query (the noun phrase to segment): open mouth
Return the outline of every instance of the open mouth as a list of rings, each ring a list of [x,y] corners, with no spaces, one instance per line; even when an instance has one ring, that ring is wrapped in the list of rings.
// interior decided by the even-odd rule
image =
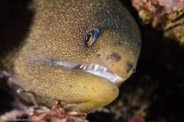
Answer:
[[[118,82],[119,81],[124,81],[124,79],[119,76],[115,73],[110,70],[106,67],[101,65],[92,63],[93,64],[82,64],[76,63],[65,61],[54,60],[50,59],[44,59],[46,58],[42,59],[43,61],[59,65],[60,66],[62,66],[69,69],[74,69],[83,71],[88,72],[94,75],[98,75],[97,76],[105,78],[114,83]]]

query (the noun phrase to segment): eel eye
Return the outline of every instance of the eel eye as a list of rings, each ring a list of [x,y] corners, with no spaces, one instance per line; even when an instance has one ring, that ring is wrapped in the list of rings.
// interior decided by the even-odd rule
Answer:
[[[87,48],[91,47],[96,41],[100,34],[100,30],[97,28],[93,28],[88,30],[87,31],[85,35],[84,36],[84,40],[83,38],[84,44],[84,46]]]
[[[119,54],[112,53],[110,56],[110,59],[113,60],[117,60],[121,57],[117,55]]]

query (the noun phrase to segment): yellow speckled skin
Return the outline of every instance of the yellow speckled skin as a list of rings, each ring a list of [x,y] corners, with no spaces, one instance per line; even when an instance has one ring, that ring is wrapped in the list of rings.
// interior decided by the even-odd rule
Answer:
[[[14,57],[13,72],[17,80],[24,86],[26,90],[33,92],[43,98],[39,102],[47,105],[51,104],[45,100],[60,100],[63,104],[65,108],[73,111],[86,112],[90,112],[95,110],[110,103],[118,96],[119,92],[117,84],[112,83],[106,79],[89,73],[73,69],[71,70],[61,66],[35,59],[37,57],[47,58],[57,60],[88,64],[93,63],[99,64],[108,67],[109,69],[125,79],[129,78],[132,73],[128,69],[127,62],[131,63],[135,68],[136,66],[140,51],[140,34],[136,25],[133,19],[127,11],[118,0],[35,0],[32,4],[32,8],[35,13],[30,31],[23,46]],[[101,33],[95,44],[89,48],[85,48],[83,44],[83,37],[87,30],[95,27],[100,28]],[[109,56],[113,53],[120,55],[120,59],[115,61],[110,59]]]

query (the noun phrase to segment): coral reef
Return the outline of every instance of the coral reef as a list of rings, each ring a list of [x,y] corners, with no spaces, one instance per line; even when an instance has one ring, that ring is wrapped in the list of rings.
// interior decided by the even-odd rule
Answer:
[[[132,4],[134,7],[138,12],[139,16],[142,20],[144,24],[152,23],[152,27],[163,30],[164,32],[164,36],[166,37],[173,38],[177,40],[182,44],[184,43],[184,26],[183,28],[184,24],[184,1],[182,0],[132,0]]]

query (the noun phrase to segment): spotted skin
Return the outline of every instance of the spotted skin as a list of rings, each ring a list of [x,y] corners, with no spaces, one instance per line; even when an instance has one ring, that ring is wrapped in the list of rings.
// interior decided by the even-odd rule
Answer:
[[[93,63],[105,66],[106,67],[120,76],[125,80],[129,78],[133,72],[131,72],[130,67],[135,69],[136,67],[140,51],[140,34],[136,24],[130,14],[118,0],[36,0],[31,4],[30,9],[34,12],[34,16],[30,31],[22,47],[13,58],[13,64],[12,73],[17,80],[24,86],[25,90],[35,93],[39,99],[38,100],[39,104],[44,104],[48,106],[52,106],[54,100],[60,100],[66,109],[73,111],[84,112],[91,112],[114,101],[119,93],[118,84],[123,83],[120,81],[115,84],[104,78],[80,70],[70,69],[47,62],[40,61],[38,57],[64,61],[68,61],[83,64],[89,64]],[[87,30],[92,28],[99,28],[101,32],[96,42],[91,47],[87,48],[84,46],[83,39]]]

